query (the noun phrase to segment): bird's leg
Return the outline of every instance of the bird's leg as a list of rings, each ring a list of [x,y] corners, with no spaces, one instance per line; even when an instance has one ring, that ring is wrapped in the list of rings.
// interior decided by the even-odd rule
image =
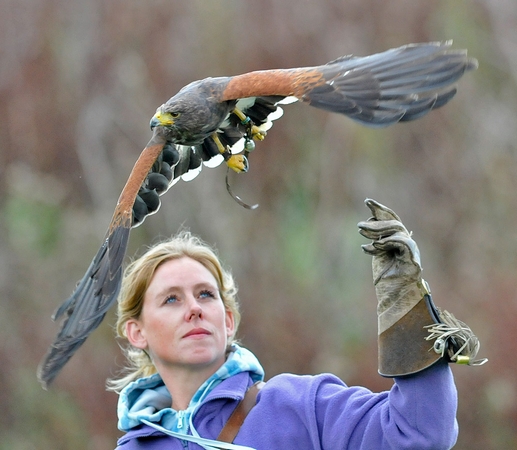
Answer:
[[[246,126],[248,138],[253,139],[260,140],[260,141],[264,140],[267,133],[255,125],[250,118],[243,113],[240,109],[234,108],[231,112],[238,117],[243,125]]]
[[[218,137],[217,133],[213,133],[211,137],[217,146],[220,152],[223,156],[226,162],[227,166],[233,170],[238,173],[247,172],[248,170],[248,158],[244,155],[233,155],[230,150],[228,146],[226,149]]]

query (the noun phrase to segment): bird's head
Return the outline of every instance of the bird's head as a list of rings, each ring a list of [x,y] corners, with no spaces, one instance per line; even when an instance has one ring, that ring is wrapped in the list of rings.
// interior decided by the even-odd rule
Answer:
[[[172,127],[177,119],[179,118],[180,114],[179,112],[171,111],[166,110],[164,104],[157,109],[155,114],[150,121],[150,126],[152,130],[157,126]]]
[[[174,143],[184,145],[192,145],[198,141],[196,132],[191,131],[196,128],[196,123],[191,119],[194,117],[188,107],[187,108],[180,102],[171,104],[170,101],[158,108],[155,114],[150,121],[150,125],[151,129],[161,127],[167,136],[167,139]]]
[[[174,96],[158,108],[150,123],[152,129],[158,126],[167,129],[169,139],[175,144],[186,145],[200,145],[204,140],[218,129],[228,115],[232,106],[229,102],[221,102],[216,95],[213,95],[213,81],[201,80],[190,84],[183,88]]]

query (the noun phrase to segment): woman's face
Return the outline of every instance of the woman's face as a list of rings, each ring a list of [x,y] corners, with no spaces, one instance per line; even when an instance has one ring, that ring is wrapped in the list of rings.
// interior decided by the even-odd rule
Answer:
[[[166,368],[174,369],[178,368],[190,370],[215,371],[224,363],[228,339],[234,333],[234,321],[233,314],[226,310],[219,294],[218,284],[212,273],[200,263],[188,257],[182,257],[164,262],[155,272],[144,298],[143,308],[139,318],[128,321],[126,325],[127,336],[131,344],[148,352],[158,370]]]

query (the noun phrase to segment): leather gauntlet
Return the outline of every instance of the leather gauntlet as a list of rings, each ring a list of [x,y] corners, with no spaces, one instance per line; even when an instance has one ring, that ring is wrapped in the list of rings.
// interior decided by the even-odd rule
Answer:
[[[479,349],[479,342],[468,326],[446,311],[442,311],[434,305],[428,285],[421,277],[422,271],[418,246],[395,212],[374,200],[368,199],[365,202],[374,216],[358,224],[359,232],[365,237],[373,241],[369,244],[362,245],[364,252],[372,256],[373,279],[377,296],[379,363],[379,374],[388,377],[401,376],[416,373],[430,366],[443,357],[450,362],[472,365],[482,365],[486,360],[473,361]]]

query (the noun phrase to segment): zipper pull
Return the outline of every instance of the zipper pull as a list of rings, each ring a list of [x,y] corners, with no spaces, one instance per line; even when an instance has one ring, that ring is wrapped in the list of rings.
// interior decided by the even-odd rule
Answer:
[[[179,411],[178,410],[177,417],[178,421],[177,428],[179,430],[183,429],[184,425],[185,417],[185,411],[183,410]]]

